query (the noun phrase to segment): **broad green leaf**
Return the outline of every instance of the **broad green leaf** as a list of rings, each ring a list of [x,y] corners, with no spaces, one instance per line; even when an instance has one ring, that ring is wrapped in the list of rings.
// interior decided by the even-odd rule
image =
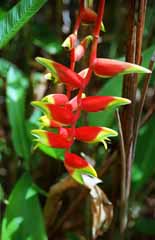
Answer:
[[[0,202],[4,200],[4,191],[2,185],[0,183]]]
[[[45,228],[43,222],[43,217],[42,217],[40,205],[36,194],[36,190],[34,189],[32,180],[30,176],[26,172],[17,183],[11,194],[9,198],[9,203],[7,206],[5,214],[2,223],[2,233],[1,240],[18,240],[16,239],[25,240],[47,240],[47,237],[45,232]]]
[[[88,119],[89,125],[99,125],[108,127],[112,127],[114,122],[115,116],[115,109],[110,109],[108,110],[107,110],[95,113],[89,113],[88,115]],[[115,96],[121,96],[122,94],[122,88],[123,80],[122,76],[118,76],[112,78],[106,81],[106,82],[96,95]],[[144,51],[143,55],[143,59],[142,66],[147,67],[148,67],[149,62],[151,57],[154,50],[154,46],[153,46],[148,49]],[[139,81],[143,80],[142,79],[142,75],[140,75]],[[105,81],[102,79],[98,80],[101,81]],[[118,60],[125,60],[122,58]]]
[[[50,33],[46,31],[45,32],[46,26],[43,27],[41,31],[39,31],[40,33],[33,41],[34,44],[39,47],[45,50],[47,53],[52,54],[57,54],[61,52],[62,50],[61,44],[62,44],[60,40],[59,41],[58,37],[54,36],[53,35],[51,31],[50,32]]]
[[[133,191],[137,191],[141,189],[148,181],[148,180],[155,172],[155,164],[154,160],[155,152],[154,144],[155,134],[155,130],[154,126],[155,120],[155,116],[153,116],[150,120],[146,126],[144,126],[139,135],[137,144],[136,151],[135,160],[133,166],[132,178],[133,184],[133,188],[132,186]]]
[[[1,76],[5,78],[6,78],[7,74],[8,71],[11,66],[15,67],[15,65],[14,65],[8,61],[2,58],[0,58],[0,76]]]
[[[14,147],[17,154],[25,159],[25,167],[28,167],[28,161],[30,154],[30,142],[28,138],[28,133],[26,128],[25,113],[25,99],[26,91],[28,87],[28,80],[18,69],[13,66],[11,66],[8,71],[7,75],[6,94],[7,109],[9,120],[9,121],[11,128],[11,134]]]
[[[0,8],[0,20],[6,15],[6,11],[4,9]]]
[[[64,154],[65,150],[63,149],[58,149],[46,146],[47,145],[39,144],[38,146],[41,151],[42,151],[46,154],[50,156],[55,159],[63,161],[64,159]]]
[[[135,230],[139,232],[147,235],[151,235],[155,236],[155,220],[153,219],[145,218],[141,218],[136,221]]]
[[[72,232],[67,232],[66,235],[67,240],[85,240],[85,238],[81,237],[80,237],[76,234]]]
[[[8,12],[0,22],[0,48],[4,47],[8,42],[10,39],[14,37],[16,33],[20,30],[29,19],[48,1],[46,0],[21,0],[9,11]]]

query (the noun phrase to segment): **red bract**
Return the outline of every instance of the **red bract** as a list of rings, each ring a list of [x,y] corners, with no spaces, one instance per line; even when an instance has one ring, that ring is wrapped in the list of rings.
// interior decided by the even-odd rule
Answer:
[[[65,155],[65,166],[69,166],[71,168],[83,168],[88,166],[89,164],[87,161],[77,155],[73,153],[68,153],[68,151]]]
[[[43,102],[52,103],[50,104],[65,105],[67,102],[68,104],[68,99],[66,95],[64,94],[52,94],[45,96],[42,100]]]
[[[82,127],[76,128],[75,131],[75,135],[76,139],[83,141],[90,142],[96,139],[96,137],[100,132],[103,129],[100,127],[90,127],[84,126]]]
[[[83,20],[81,21],[88,24],[89,23],[95,23],[97,16],[96,12],[89,8],[84,8],[82,12],[81,19]]]
[[[96,22],[97,16],[96,12],[89,8],[84,8],[82,11],[81,18],[82,22],[86,24],[92,24]],[[101,31],[103,31],[104,33],[105,29],[103,24],[101,21]]]
[[[131,101],[125,98],[116,97],[110,96],[88,96],[90,97],[83,98],[81,101],[81,106],[82,110],[84,110],[88,112],[95,112],[100,111],[112,106],[118,106],[122,105],[129,104]]]
[[[43,130],[40,130],[36,129],[38,130],[33,130],[32,133],[36,138],[37,136],[37,141],[42,144],[46,145],[50,147],[57,148],[69,148],[71,146],[71,142],[66,138],[63,136],[62,135],[47,131]]]
[[[101,182],[101,180],[97,178],[97,174],[94,168],[84,159],[75,154],[66,152],[65,157],[64,164],[67,170],[75,180],[81,184],[83,184],[89,188],[91,189],[97,184]]]
[[[47,104],[47,106],[51,113],[53,119],[57,121],[65,124],[69,124],[73,123],[74,119],[74,115],[72,113],[72,109],[71,105],[60,106],[49,104]]]
[[[87,47],[89,43],[92,39],[92,36],[90,35],[86,37],[81,41],[81,42],[75,49],[74,56],[75,60],[74,58],[75,61],[79,61],[84,55]]]
[[[107,149],[106,139],[107,141],[109,137],[112,137],[117,136],[117,132],[111,129],[103,127],[89,126],[83,126],[85,127],[76,128],[75,131],[75,135],[76,139],[84,142],[91,143],[95,143],[99,142],[103,143],[106,149]]]
[[[36,58],[37,62],[38,62],[44,66],[49,70],[51,71],[51,75],[53,79],[54,77],[54,82],[62,82],[71,87],[72,88],[78,88],[82,87],[82,83],[83,79],[76,73],[74,72],[70,69],[63,65],[52,60],[47,59],[39,57]]]
[[[127,63],[129,62],[124,62],[116,60],[103,58],[96,58],[94,62],[91,67],[95,74],[101,77],[105,77],[104,78],[108,77],[112,77],[118,74],[122,74],[137,73],[150,73],[151,71],[145,68],[135,64]]]
[[[72,112],[72,106],[70,104],[62,105],[50,104],[45,102],[37,101],[33,101],[32,103],[33,105],[38,107],[43,110],[47,117],[45,117],[41,118],[41,121],[46,123],[45,126],[52,126],[51,124],[55,122],[56,126],[57,126],[58,123],[62,124],[68,125],[73,123],[74,119],[74,116]],[[54,122],[52,121],[50,120],[54,120]]]

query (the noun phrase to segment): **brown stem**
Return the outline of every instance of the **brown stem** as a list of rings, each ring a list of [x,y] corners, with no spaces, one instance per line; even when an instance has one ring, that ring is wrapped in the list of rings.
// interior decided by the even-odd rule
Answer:
[[[133,138],[133,130],[134,118],[135,100],[135,96],[136,92],[137,84],[135,80],[135,75],[133,74],[129,74],[131,75],[127,75],[124,77],[123,88],[123,96],[130,99],[132,103],[124,108],[122,114],[122,118],[123,134],[125,143],[126,159],[126,163],[127,167],[126,171],[126,179],[127,177],[126,184],[126,194],[128,199],[130,188],[130,182],[131,168],[132,158]],[[134,0],[130,0],[132,1],[129,1],[129,36],[128,40],[127,53],[126,60],[129,62],[134,63],[135,61],[136,47],[136,27],[134,21],[135,14],[136,8],[135,4],[136,5]]]
[[[131,99],[132,103],[124,109],[122,116],[123,135],[124,137],[125,142],[126,160],[127,169],[126,170],[126,198],[125,207],[127,210],[128,206],[128,201],[130,192],[131,180],[131,170],[133,158],[134,146],[134,135],[135,113],[135,107],[136,103],[135,99],[137,87],[137,74],[131,74],[133,75],[129,75],[124,78],[123,89],[123,96],[128,98]],[[144,25],[146,6],[146,1],[144,0],[132,0],[130,1],[129,2],[130,6],[129,7],[129,37],[128,42],[127,55],[126,59],[128,62],[140,64],[141,60],[141,54],[142,40]],[[138,21],[135,26],[136,9],[136,5],[138,2]],[[125,232],[126,226],[124,226],[123,233]],[[127,216],[127,211],[126,213],[126,218]]]

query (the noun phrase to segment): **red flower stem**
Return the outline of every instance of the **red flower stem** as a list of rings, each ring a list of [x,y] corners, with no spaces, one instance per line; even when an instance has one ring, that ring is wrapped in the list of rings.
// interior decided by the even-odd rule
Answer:
[[[97,52],[98,40],[100,32],[101,25],[102,21],[103,13],[104,15],[105,0],[100,0],[99,6],[98,9],[98,13],[96,22],[93,32],[93,40],[90,54],[89,63],[89,70],[87,74],[85,79],[84,88],[87,86],[90,80],[92,73],[91,66],[96,58]]]
[[[76,20],[73,33],[76,35],[77,35],[79,27],[80,27],[81,19],[81,14],[84,8],[84,0],[80,0],[80,7],[78,16]]]
[[[77,102],[78,106],[77,111],[75,115],[75,120],[72,126],[71,125],[72,130],[71,137],[72,144],[74,143],[74,139],[76,124],[80,116],[81,112],[81,100],[82,100],[81,96],[90,80],[92,73],[92,71],[91,66],[96,58],[97,53],[98,39],[99,37],[101,24],[104,11],[105,0],[100,0],[99,6],[98,9],[98,13],[96,22],[93,33],[93,41],[90,54],[89,67],[89,69],[87,74],[84,80],[84,84],[80,89],[77,98]],[[74,33],[77,34],[78,29],[80,25],[81,19],[81,13],[84,7],[84,1],[82,0],[80,2],[80,9],[79,13],[74,29]],[[73,48],[71,51],[71,56],[70,54],[71,62],[70,68],[73,70],[74,70],[75,63],[74,58],[74,53],[75,49]],[[66,149],[66,152],[70,150],[68,149]]]
[[[98,9],[98,13],[96,22],[93,33],[93,41],[90,55],[89,68],[88,72],[84,80],[84,85],[80,90],[77,98],[78,104],[78,110],[76,114],[76,123],[78,119],[79,119],[81,111],[81,99],[82,93],[84,90],[86,86],[89,82],[92,74],[92,71],[91,66],[93,62],[96,57],[97,51],[98,39],[99,37],[101,24],[104,11],[105,0],[100,0],[100,3]]]
[[[80,26],[81,20],[81,14],[84,8],[84,0],[80,0],[80,7],[78,16],[76,20],[73,32],[74,35],[75,33],[76,37]],[[72,50],[71,48],[70,57],[70,68],[73,72],[74,71],[75,65],[75,56],[74,58],[75,52],[75,46]],[[71,90],[68,86],[67,89],[67,96],[69,100],[71,95]]]

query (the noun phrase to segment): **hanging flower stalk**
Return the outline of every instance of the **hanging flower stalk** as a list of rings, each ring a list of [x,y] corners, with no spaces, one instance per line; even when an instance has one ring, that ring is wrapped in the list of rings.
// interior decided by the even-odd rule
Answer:
[[[111,137],[117,136],[117,132],[111,129],[101,126],[88,126],[76,127],[77,123],[82,111],[91,112],[96,112],[105,110],[114,106],[117,107],[131,103],[129,99],[113,96],[86,96],[84,93],[93,73],[103,78],[107,78],[115,76],[119,74],[123,75],[131,73],[150,73],[150,70],[147,69],[138,65],[106,58],[97,58],[97,47],[100,30],[104,31],[104,27],[102,22],[105,0],[100,0],[97,15],[93,10],[84,7],[84,0],[80,0],[80,7],[73,32],[66,39],[63,43],[62,46],[70,51],[70,68],[52,60],[39,57],[36,58],[36,61],[48,69],[49,73],[45,77],[56,83],[63,83],[66,87],[66,94],[53,94],[46,96],[41,100],[32,102],[33,105],[41,109],[44,115],[40,119],[41,129],[32,130],[32,134],[36,137],[37,142],[53,148],[65,148],[64,165],[69,174],[79,183],[84,185],[91,190],[93,189],[95,185],[102,181],[98,178],[95,170],[87,160],[71,152],[71,147],[76,140],[92,144],[102,142],[107,149],[106,141]],[[89,65],[87,69],[82,69],[80,73],[76,73],[74,69],[76,62],[80,60],[84,56],[91,41],[92,41],[89,60]],[[82,23],[95,25],[91,35],[87,36],[77,46],[78,32],[79,28]],[[79,92],[72,98],[75,89]]]

